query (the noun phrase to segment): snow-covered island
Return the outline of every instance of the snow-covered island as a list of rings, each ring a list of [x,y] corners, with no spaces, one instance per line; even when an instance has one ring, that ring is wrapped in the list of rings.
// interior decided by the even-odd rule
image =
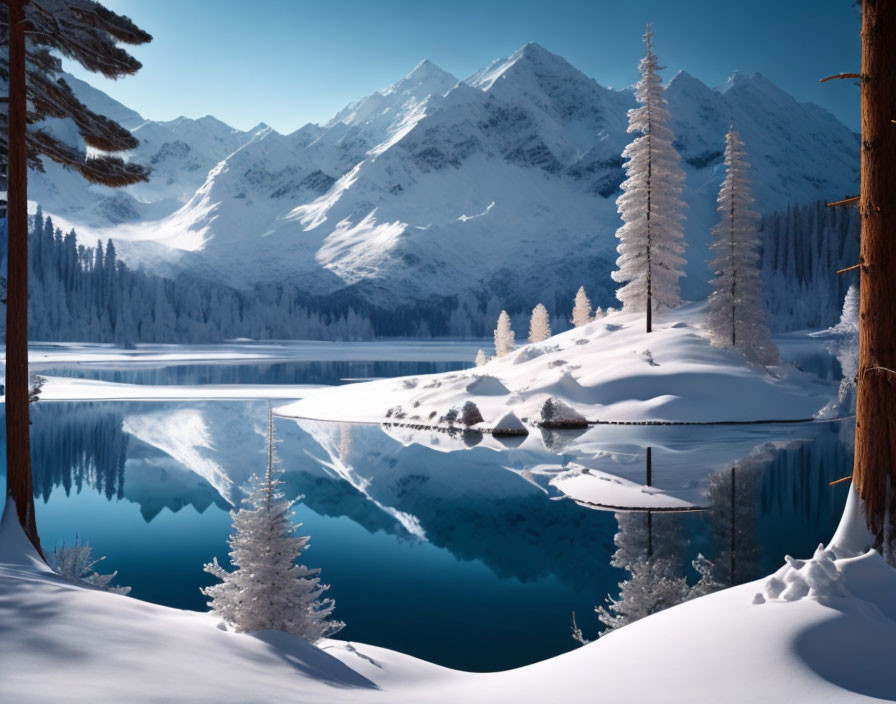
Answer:
[[[615,312],[537,343],[524,344],[508,354],[468,371],[380,380],[308,392],[302,400],[276,408],[278,415],[329,421],[391,423],[504,432],[528,432],[539,425],[558,426],[600,422],[673,422],[704,423],[810,419],[836,394],[835,386],[785,363],[771,367],[748,363],[739,352],[712,346],[704,325],[703,305],[690,305],[662,316],[651,334],[644,333],[643,315]],[[469,415],[465,424],[464,407],[474,403],[479,415]],[[568,417],[558,418],[556,408],[562,408]]]

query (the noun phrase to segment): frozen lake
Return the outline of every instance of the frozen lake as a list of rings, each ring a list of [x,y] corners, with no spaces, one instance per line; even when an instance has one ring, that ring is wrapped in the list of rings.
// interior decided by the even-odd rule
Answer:
[[[693,578],[689,565],[698,552],[727,566],[733,528],[737,583],[774,571],[786,553],[805,556],[832,534],[845,498],[847,484],[828,485],[851,471],[851,452],[839,423],[779,426],[626,428],[601,426],[581,433],[532,434],[522,443],[499,444],[495,439],[375,426],[276,419],[276,431],[290,495],[304,497],[295,509],[302,533],[312,536],[305,563],[320,568],[337,604],[336,615],[349,624],[340,637],[394,648],[444,665],[471,670],[503,669],[542,659],[576,647],[569,634],[572,611],[588,636],[598,630],[593,611],[627,574],[611,564],[617,532],[629,551],[646,551],[672,561]],[[230,510],[250,474],[263,468],[267,402],[260,399],[164,401],[44,402],[36,405],[31,433],[39,531],[45,548],[79,537],[90,541],[135,597],[183,608],[204,609],[199,587],[210,582],[201,565],[215,557],[226,560]],[[102,346],[43,346],[33,349],[34,372],[135,384],[336,384],[367,377],[425,373],[468,367],[478,344],[401,342],[348,345],[313,343],[192,347],[158,346],[131,351]],[[642,513],[621,515],[587,508],[563,497],[549,482],[553,469],[574,462],[643,484],[647,446],[652,448],[654,486],[696,497],[711,510],[701,513],[650,515]],[[791,358],[825,376],[839,372],[821,350],[793,342]],[[731,466],[738,477],[733,498],[730,489]]]

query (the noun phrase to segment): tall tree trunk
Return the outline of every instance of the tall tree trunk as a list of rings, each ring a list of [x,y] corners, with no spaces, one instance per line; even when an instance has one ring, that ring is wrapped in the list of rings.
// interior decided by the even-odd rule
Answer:
[[[27,328],[28,256],[26,125],[25,29],[24,0],[7,0],[9,11],[9,95],[8,184],[8,291],[6,311],[6,390],[7,495],[14,500],[19,520],[27,536],[38,551],[42,554],[36,526],[30,456],[28,344]]]
[[[896,517],[896,370],[896,288],[896,126],[890,121],[896,118],[896,4],[890,0],[864,0],[862,24],[861,114],[862,134],[860,209],[861,214],[859,358],[855,456],[853,482],[858,494],[864,501],[868,526],[880,542],[889,537]]]

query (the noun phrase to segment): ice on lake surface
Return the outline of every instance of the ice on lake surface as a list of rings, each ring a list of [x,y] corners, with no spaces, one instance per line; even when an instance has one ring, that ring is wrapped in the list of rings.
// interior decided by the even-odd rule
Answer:
[[[569,634],[572,611],[588,636],[598,631],[592,608],[617,591],[625,572],[612,566],[615,534],[629,553],[647,551],[647,515],[594,511],[563,497],[550,482],[552,472],[575,462],[643,485],[646,448],[651,447],[654,486],[698,498],[712,510],[703,513],[651,515],[652,554],[672,559],[684,573],[698,552],[728,565],[732,523],[730,468],[736,466],[734,534],[737,582],[750,581],[779,567],[784,554],[808,554],[833,534],[846,494],[846,484],[828,485],[850,471],[851,455],[839,423],[773,426],[675,427],[600,427],[577,433],[533,433],[521,443],[386,427],[278,419],[275,426],[290,496],[303,496],[295,511],[311,541],[305,562],[320,568],[337,604],[337,616],[349,624],[340,637],[389,647],[448,666],[471,670],[495,670],[533,662],[576,647]],[[32,424],[33,463],[41,539],[47,548],[79,535],[107,557],[103,571],[119,570],[118,582],[132,586],[135,597],[183,608],[205,609],[198,587],[210,583],[201,566],[213,557],[226,560],[230,504],[238,502],[250,473],[263,469],[267,402],[243,401],[37,403]],[[321,383],[301,375],[313,368],[326,378],[344,378],[343,362],[305,361],[292,364],[286,376],[267,378],[264,383]],[[226,379],[265,379],[271,360],[201,365]],[[185,364],[156,362],[154,383],[175,383]],[[403,359],[400,373],[417,374],[435,370]],[[56,364],[80,374],[90,364]],[[469,366],[461,356],[438,363]],[[385,360],[352,360],[373,367]],[[142,372],[120,364],[123,375]]]

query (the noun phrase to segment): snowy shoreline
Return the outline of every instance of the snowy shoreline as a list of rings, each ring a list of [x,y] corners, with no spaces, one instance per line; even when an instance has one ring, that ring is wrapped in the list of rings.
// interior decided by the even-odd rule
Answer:
[[[596,692],[607,702],[639,701],[688,702],[822,701],[841,704],[888,699],[896,689],[896,675],[888,664],[888,644],[896,637],[896,574],[875,551],[850,554],[855,535],[837,533],[831,547],[807,560],[790,560],[773,576],[692,600],[637,622],[566,654],[513,670],[478,674],[453,670],[377,646],[326,639],[318,649],[298,637],[267,631],[251,634],[233,633],[211,615],[173,609],[69,583],[49,570],[29,545],[9,510],[0,524],[0,619],[5,631],[0,643],[4,675],[0,680],[0,699],[28,704],[64,697],[69,702],[121,701],[150,702],[162,700],[268,702],[273,701],[426,703],[585,701]]]
[[[653,333],[644,333],[641,315],[614,313],[586,325],[554,336],[543,342],[521,345],[507,355],[467,371],[396,378],[316,391],[299,401],[276,409],[279,416],[325,421],[365,423],[396,423],[416,428],[467,429],[485,432],[500,430],[510,413],[512,422],[532,430],[544,424],[539,412],[547,399],[557,399],[576,413],[583,425],[608,424],[716,424],[793,422],[810,420],[836,394],[834,385],[786,364],[766,368],[745,362],[740,353],[711,346],[703,326],[703,306],[692,305],[664,314]],[[474,404],[482,419],[468,425],[460,422],[462,408],[470,401]],[[731,412],[732,398],[737,400],[738,412]]]
[[[325,385],[309,384],[298,385],[272,384],[211,384],[189,385],[151,385],[108,382],[97,380],[47,376],[40,393],[40,402],[109,401],[163,401],[186,400],[250,400],[254,399],[287,400],[301,399],[309,393],[329,387]],[[5,397],[0,395],[0,403],[5,403]]]

